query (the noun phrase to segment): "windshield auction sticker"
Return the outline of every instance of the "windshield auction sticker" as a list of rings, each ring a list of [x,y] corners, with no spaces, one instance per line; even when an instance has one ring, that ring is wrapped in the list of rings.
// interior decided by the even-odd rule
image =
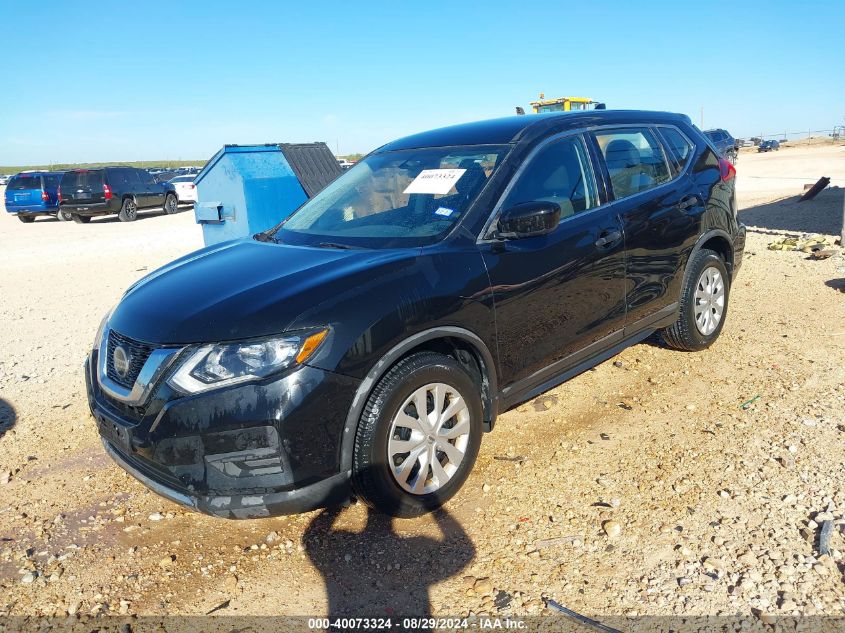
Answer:
[[[455,184],[463,175],[467,169],[429,169],[421,171],[419,175],[410,183],[403,193],[406,194],[447,194]]]

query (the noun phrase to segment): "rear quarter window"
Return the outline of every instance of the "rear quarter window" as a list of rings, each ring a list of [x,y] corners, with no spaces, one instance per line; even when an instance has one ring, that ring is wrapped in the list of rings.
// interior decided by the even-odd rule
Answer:
[[[666,151],[673,177],[681,173],[692,158],[693,150],[693,145],[678,129],[671,127],[660,127],[659,132],[667,151]]]
[[[128,176],[129,170],[123,169],[112,169],[108,171],[108,182],[111,188],[119,190],[123,190],[126,189],[129,181]]]

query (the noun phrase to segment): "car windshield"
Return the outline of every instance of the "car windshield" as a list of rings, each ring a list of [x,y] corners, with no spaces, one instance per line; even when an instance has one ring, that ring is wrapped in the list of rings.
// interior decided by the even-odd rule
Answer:
[[[284,243],[332,247],[388,248],[420,246],[438,241],[462,218],[508,150],[508,146],[483,145],[402,150],[371,155],[359,162],[304,204],[290,217],[271,233],[276,240]]]

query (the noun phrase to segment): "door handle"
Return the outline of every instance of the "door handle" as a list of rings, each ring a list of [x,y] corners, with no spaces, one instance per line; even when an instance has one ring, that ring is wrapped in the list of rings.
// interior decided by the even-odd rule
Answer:
[[[678,209],[682,211],[686,211],[700,204],[699,197],[695,195],[691,195],[682,199],[678,204]]]
[[[621,239],[622,235],[620,231],[616,230],[612,230],[610,231],[604,231],[595,242],[595,245],[600,248],[602,248],[613,245]]]

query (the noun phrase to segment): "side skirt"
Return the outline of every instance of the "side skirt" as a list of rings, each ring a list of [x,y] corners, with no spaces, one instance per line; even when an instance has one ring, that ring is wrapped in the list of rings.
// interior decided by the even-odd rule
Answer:
[[[609,335],[581,350],[570,355],[529,377],[504,389],[499,398],[499,412],[503,412],[537,396],[590,369],[618,354],[626,348],[636,344],[647,338],[657,330],[672,324],[677,319],[678,303],[674,303],[635,323]]]

